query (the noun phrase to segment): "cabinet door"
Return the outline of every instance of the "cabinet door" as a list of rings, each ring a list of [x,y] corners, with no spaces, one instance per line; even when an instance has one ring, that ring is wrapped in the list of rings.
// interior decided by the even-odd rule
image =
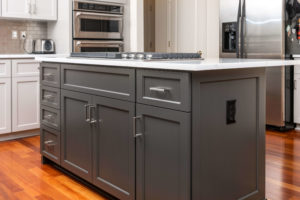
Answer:
[[[191,154],[190,152],[191,144],[190,114],[188,113],[137,104],[137,116],[141,117],[137,122],[137,134],[141,134],[143,135],[136,138],[136,177],[137,175],[136,190],[137,200],[164,200],[168,199],[177,200],[190,200],[190,161]]]
[[[31,8],[31,4],[30,0],[2,0],[2,17],[22,18],[30,18],[31,16],[30,12]]]
[[[40,114],[39,105],[40,100],[39,99],[39,77],[20,77],[12,79],[12,132],[22,131],[39,128],[40,126],[40,122],[39,118]]]
[[[33,9],[32,8],[33,17],[34,19],[47,20],[57,20],[57,0],[31,0]]]
[[[11,131],[11,79],[9,78],[0,78],[0,134],[10,133]]]
[[[295,74],[294,77],[295,82],[294,83],[294,122],[298,124],[300,124],[300,74]]]
[[[102,189],[120,199],[124,200],[135,199],[135,141],[133,135],[133,120],[135,108],[135,104],[129,102],[94,96],[93,102],[96,106],[96,110],[97,128],[95,129],[94,136],[93,166],[94,174],[93,183]]]
[[[86,94],[62,90],[61,93],[61,163],[63,167],[84,179],[91,182],[92,178],[92,128],[91,124],[86,121],[88,113],[86,108],[87,105],[91,104],[91,96]]]

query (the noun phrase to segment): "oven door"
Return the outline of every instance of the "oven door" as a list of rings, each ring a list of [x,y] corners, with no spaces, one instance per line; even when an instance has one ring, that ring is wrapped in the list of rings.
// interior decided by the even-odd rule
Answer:
[[[123,42],[119,41],[106,41],[88,40],[74,40],[73,45],[73,52],[122,52],[123,50],[123,46],[124,46]]]
[[[88,12],[74,11],[73,14],[74,24],[73,37],[76,38],[81,38],[102,39],[123,39],[123,15],[114,14],[96,13]]]

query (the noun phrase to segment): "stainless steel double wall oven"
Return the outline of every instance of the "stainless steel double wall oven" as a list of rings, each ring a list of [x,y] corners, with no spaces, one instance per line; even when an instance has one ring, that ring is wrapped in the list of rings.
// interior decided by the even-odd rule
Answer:
[[[124,5],[120,4],[103,2],[98,1],[80,0],[73,0],[73,52],[118,52],[123,51],[123,23]]]

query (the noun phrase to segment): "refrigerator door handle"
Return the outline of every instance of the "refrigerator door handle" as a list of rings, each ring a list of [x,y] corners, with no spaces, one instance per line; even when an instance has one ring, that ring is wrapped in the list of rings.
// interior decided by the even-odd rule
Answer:
[[[241,43],[240,52],[241,58],[246,58],[245,47],[245,28],[246,12],[246,0],[243,0],[242,8],[241,19],[241,30],[240,28],[241,32],[240,36],[241,38]]]
[[[241,31],[241,20],[242,16],[241,9],[241,0],[239,0],[238,10],[237,21],[237,32],[236,30],[237,37],[236,52],[237,59],[238,58],[240,58],[240,52],[241,38],[240,31],[241,33],[240,29]]]

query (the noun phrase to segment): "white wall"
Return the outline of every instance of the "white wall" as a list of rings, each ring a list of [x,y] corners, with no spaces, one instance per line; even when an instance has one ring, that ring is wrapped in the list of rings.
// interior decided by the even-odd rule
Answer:
[[[177,52],[196,52],[202,50],[205,57],[219,57],[219,0],[177,0],[177,16],[178,14],[177,23]],[[143,51],[143,44],[144,46],[143,37],[143,0],[131,0],[131,51]]]
[[[56,53],[63,54],[67,54],[71,52],[72,50],[72,0],[58,0],[58,20],[55,22],[48,22],[48,38],[52,39],[55,41],[56,47]]]

